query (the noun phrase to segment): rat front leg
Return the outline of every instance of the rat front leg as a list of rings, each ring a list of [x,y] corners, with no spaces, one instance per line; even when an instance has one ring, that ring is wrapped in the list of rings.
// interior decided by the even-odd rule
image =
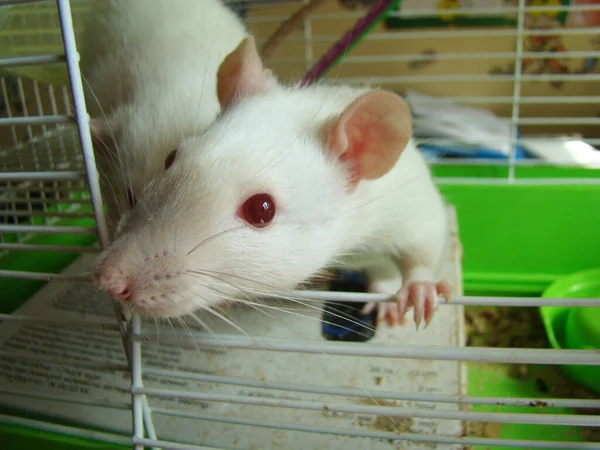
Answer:
[[[404,315],[409,307],[413,307],[413,316],[418,329],[423,320],[426,327],[430,323],[438,307],[438,294],[443,295],[447,300],[451,300],[451,288],[448,283],[440,279],[446,255],[450,248],[450,239],[445,208],[442,202],[436,202],[432,201],[428,203],[429,209],[422,208],[412,218],[410,225],[404,228],[402,233],[403,241],[397,243],[393,258],[402,275],[404,281],[402,286],[395,296],[400,313]]]
[[[437,278],[446,252],[448,243],[447,232],[444,222],[440,220],[428,229],[421,229],[417,237],[416,231],[411,237],[411,245],[400,249],[395,260],[402,274],[404,281],[402,288],[395,294],[400,314],[404,315],[409,307],[413,307],[414,320],[418,329],[423,320],[426,327],[430,323],[438,306],[438,294],[443,295],[446,299],[451,300],[451,288],[448,283]]]
[[[369,265],[366,269],[368,280],[368,291],[372,293],[386,294],[392,298],[398,291],[402,285],[402,277],[400,271],[395,263],[389,258],[382,257],[376,264]],[[404,315],[401,314],[396,302],[389,301],[387,302],[370,302],[366,304],[362,311],[363,314],[370,314],[372,311],[377,310],[377,324],[387,322],[388,326],[405,325],[406,320]]]

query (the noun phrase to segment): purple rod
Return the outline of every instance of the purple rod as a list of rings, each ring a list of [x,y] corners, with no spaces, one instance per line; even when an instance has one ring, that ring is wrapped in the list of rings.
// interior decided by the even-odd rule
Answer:
[[[300,82],[300,86],[304,87],[313,83],[322,76],[324,72],[332,66],[351,46],[357,42],[366,31],[367,28],[372,25],[389,6],[397,0],[378,0],[376,4],[360,19],[356,23],[352,29],[347,32],[338,42],[333,45],[313,67],[308,71]]]

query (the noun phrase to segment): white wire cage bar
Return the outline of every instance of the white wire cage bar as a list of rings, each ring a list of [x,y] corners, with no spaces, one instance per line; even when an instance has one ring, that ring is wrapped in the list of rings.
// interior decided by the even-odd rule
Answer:
[[[218,445],[195,445],[164,438],[160,431],[166,420],[191,420],[212,427],[223,425],[233,430],[253,428],[294,432],[297,436],[316,435],[373,440],[408,446],[427,443],[452,448],[472,446],[583,449],[600,449],[600,442],[575,442],[437,434],[424,432],[375,430],[356,427],[342,428],[314,422],[293,422],[279,417],[281,410],[334,414],[450,421],[525,424],[595,428],[600,426],[598,398],[505,397],[347,387],[341,378],[339,385],[320,385],[306,377],[305,382],[257,379],[246,376],[194,371],[190,368],[166,368],[146,353],[168,346],[210,351],[246,351],[258,359],[268,354],[311,354],[317,356],[410,360],[465,361],[511,364],[600,366],[600,354],[595,350],[569,350],[460,347],[427,345],[339,344],[219,333],[215,335],[186,328],[144,327],[136,315],[128,325],[117,309],[118,323],[113,320],[60,320],[32,315],[0,314],[0,323],[28,327],[34,333],[44,329],[122,336],[125,350],[121,360],[60,357],[1,350],[0,357],[4,362],[42,364],[60,371],[69,368],[128,376],[127,398],[106,400],[0,387],[0,395],[18,397],[24,401],[51,402],[132,414],[131,434],[101,432],[85,426],[77,427],[0,413],[0,422],[136,448],[191,449],[231,448]],[[10,81],[15,79],[21,106],[21,115],[7,103],[7,114],[0,119],[0,129],[11,131],[0,138],[0,198],[9,208],[0,217],[11,217],[14,223],[0,223],[0,252],[95,253],[108,241],[83,94],[71,7],[82,2],[55,1],[61,26],[43,26],[39,30],[59,36],[65,52],[39,44],[28,47],[31,54],[0,58],[0,69],[17,70],[2,79],[2,94],[8,99]],[[600,139],[581,132],[599,124],[600,120],[583,108],[580,116],[567,115],[563,110],[550,111],[545,118],[525,110],[526,106],[593,106],[600,103],[600,95],[577,92],[566,95],[525,94],[525,87],[544,82],[597,83],[599,74],[522,74],[522,62],[526,59],[541,61],[555,56],[555,52],[534,52],[523,49],[523,38],[545,35],[546,31],[524,28],[525,13],[556,11],[600,11],[600,5],[529,6],[522,0],[515,7],[462,9],[456,12],[466,15],[513,13],[518,17],[515,29],[373,32],[364,38],[365,45],[386,41],[413,42],[421,39],[516,38],[516,50],[438,52],[437,62],[504,61],[514,72],[503,74],[475,73],[353,76],[349,71],[370,65],[420,63],[430,61],[430,56],[413,52],[401,53],[361,54],[360,46],[329,75],[328,83],[374,83],[386,86],[458,85],[462,83],[503,84],[504,92],[492,95],[447,95],[441,102],[503,106],[507,125],[508,159],[500,160],[437,161],[441,164],[499,165],[508,167],[507,177],[493,178],[440,177],[439,183],[472,185],[483,184],[581,185],[598,183],[599,178],[529,178],[517,174],[517,168],[554,162],[517,160],[515,146],[526,141],[518,130],[523,127],[567,127],[580,136],[572,139],[596,146]],[[307,70],[338,35],[319,32],[319,23],[358,19],[363,12],[323,12],[309,17],[301,32],[290,37],[286,43],[302,47],[298,56],[275,56],[268,64]],[[546,305],[588,307],[600,306],[598,298],[579,299],[460,296],[441,304],[441,309],[471,306],[537,307]],[[0,277],[15,280],[48,281],[89,286],[89,275],[1,269]],[[312,291],[296,291],[280,295],[307,302],[343,301],[347,302],[386,301],[385,295]],[[71,86],[69,91],[29,80],[21,69],[62,64]],[[184,407],[188,402],[219,404],[225,409],[232,405],[273,410],[271,418],[218,415]],[[98,236],[99,245],[40,244],[31,239],[39,235],[64,236]],[[282,398],[202,389],[207,384],[313,396],[304,398]],[[254,2],[255,13],[248,18],[249,26],[276,25],[288,15],[260,15],[276,2]],[[555,35],[587,37],[600,33],[600,26],[553,30]],[[520,412],[478,411],[446,408],[455,405],[515,406]],[[600,56],[600,51],[575,49],[562,52],[559,58],[572,61]],[[195,390],[150,385],[154,378],[197,383]],[[94,219],[94,226],[62,225],[61,218]],[[390,16],[429,17],[440,12],[425,10],[416,12],[392,12]],[[581,412],[537,414],[531,408],[573,408]],[[74,119],[78,125],[78,133],[64,131]],[[15,29],[12,40],[31,31]],[[373,403],[350,403],[347,398],[367,400]],[[30,105],[25,96],[34,95],[37,105]],[[1,4],[27,4],[33,1],[1,2]],[[46,108],[40,98],[45,91],[48,95]],[[84,189],[89,194],[73,196],[73,192]],[[19,221],[38,217],[42,222]],[[22,10],[23,18],[36,12]],[[58,142],[58,153],[48,142]],[[302,2],[280,1],[284,4],[298,5]],[[40,190],[41,195],[32,198],[31,192]],[[158,400],[175,402],[166,407]]]

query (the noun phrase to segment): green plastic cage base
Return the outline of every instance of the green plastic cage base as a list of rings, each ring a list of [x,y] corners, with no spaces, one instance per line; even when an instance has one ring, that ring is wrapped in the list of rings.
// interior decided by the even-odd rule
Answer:
[[[510,375],[506,365],[468,363],[468,395],[474,396],[541,398],[548,395],[540,390],[535,381],[535,374],[556,369],[545,366],[532,366],[531,371],[531,377],[527,380],[520,380]],[[582,429],[578,427],[546,425],[499,423],[497,424],[484,424],[483,433],[485,437],[507,439],[576,442],[585,442],[585,436]],[[523,406],[489,405],[473,405],[471,410],[479,412],[556,414],[574,414],[573,410],[567,408],[549,407],[541,405]],[[527,447],[489,446],[472,446],[473,450],[527,450]]]
[[[5,253],[0,256],[0,269],[4,270],[37,272],[46,273],[60,273],[79,257],[79,253],[67,252],[33,251],[14,251]],[[0,292],[4,293],[2,302],[0,302],[0,313],[11,313],[46,284],[46,281],[34,281],[16,278],[0,278]],[[41,245],[91,247],[96,245],[98,238],[94,235],[67,235],[40,234],[36,235],[29,235],[25,243],[33,245]],[[76,219],[61,219],[52,224],[56,226],[69,226],[91,228],[95,228],[95,221],[91,218],[78,218]],[[75,204],[78,200],[89,198],[89,194],[79,193],[74,193],[72,200]],[[68,210],[68,205],[62,204],[49,208],[49,212]],[[81,205],[77,212],[86,213],[92,213],[92,205]],[[2,239],[6,242],[17,242],[16,235],[4,234]],[[42,225],[44,218],[35,217],[30,225]]]
[[[129,450],[132,446],[114,444],[75,437],[47,431],[33,429],[28,427],[0,423],[0,438],[3,450],[23,450],[27,449],[46,450]]]

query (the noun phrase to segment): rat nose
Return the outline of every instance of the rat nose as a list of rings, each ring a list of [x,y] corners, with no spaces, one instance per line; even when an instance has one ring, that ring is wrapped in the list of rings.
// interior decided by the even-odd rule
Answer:
[[[105,265],[107,264],[102,264],[95,273],[95,280],[112,298],[124,301],[130,301],[132,297],[132,278],[124,274],[120,271],[115,271]]]
[[[114,283],[110,285],[105,287],[108,294],[115,299],[125,301],[130,301],[132,296],[131,281],[129,277],[125,278],[123,283]]]

